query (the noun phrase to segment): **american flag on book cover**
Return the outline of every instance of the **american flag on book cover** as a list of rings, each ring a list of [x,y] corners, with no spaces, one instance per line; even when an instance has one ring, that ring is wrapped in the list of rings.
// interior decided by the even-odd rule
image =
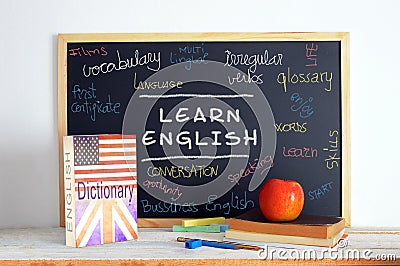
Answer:
[[[137,238],[137,194],[136,161],[136,135],[101,135],[97,136],[73,136],[74,152],[76,204],[75,203],[76,215],[76,246],[80,247],[85,246],[135,239]]]

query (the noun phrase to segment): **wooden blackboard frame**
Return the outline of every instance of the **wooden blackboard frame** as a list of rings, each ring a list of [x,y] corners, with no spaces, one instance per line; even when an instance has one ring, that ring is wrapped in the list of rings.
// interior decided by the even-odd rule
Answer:
[[[341,124],[342,130],[341,134],[342,144],[341,158],[342,178],[342,217],[345,218],[347,227],[351,224],[350,215],[350,198],[351,192],[350,173],[350,106],[349,75],[350,71],[349,60],[349,33],[345,32],[310,32],[306,33],[137,33],[131,34],[127,33],[97,34],[58,34],[58,137],[59,159],[59,195],[60,225],[65,226],[64,199],[63,153],[63,138],[67,133],[67,47],[68,43],[97,42],[167,42],[190,41],[215,42],[244,41],[336,41],[340,42],[341,59],[341,115],[342,119]],[[139,218],[139,227],[170,227],[171,225],[179,223],[182,219],[178,218]]]

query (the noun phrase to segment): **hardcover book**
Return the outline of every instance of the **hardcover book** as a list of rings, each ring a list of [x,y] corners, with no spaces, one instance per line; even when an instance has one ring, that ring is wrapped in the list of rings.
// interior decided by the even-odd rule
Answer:
[[[74,247],[79,247],[137,239],[137,193],[136,160],[136,135],[93,135],[89,136],[64,136],[64,175],[65,197],[66,237],[66,245]]]
[[[307,237],[316,238],[322,238],[324,239],[331,238],[336,235],[345,228],[345,218],[337,217],[306,215],[301,214],[296,220],[289,222],[270,222],[264,217],[259,208],[254,208],[243,214],[229,220],[230,229],[258,233],[282,235]]]
[[[330,248],[334,247],[343,236],[345,231],[344,229],[334,236],[326,239],[322,238],[317,238],[296,236],[267,234],[236,230],[232,229],[228,229],[225,233],[225,237],[231,239],[243,241],[264,242],[269,242],[285,244],[304,245],[324,247]]]

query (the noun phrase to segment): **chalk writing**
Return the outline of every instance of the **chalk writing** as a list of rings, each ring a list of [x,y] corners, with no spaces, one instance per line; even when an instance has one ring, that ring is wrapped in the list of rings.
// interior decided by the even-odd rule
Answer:
[[[153,81],[149,82],[143,81],[137,81],[136,75],[136,71],[134,74],[134,79],[133,86],[135,90],[148,90],[153,89],[151,90],[158,89],[169,89],[178,88],[178,89],[182,88],[183,82],[181,81],[176,81],[172,80],[166,81]]]
[[[172,132],[166,132],[168,133],[160,132],[158,135],[159,144],[162,146],[165,145],[175,145],[175,141],[177,145],[187,146],[190,151],[194,145],[197,146],[205,146],[209,145],[214,146],[219,146],[223,145],[232,146],[242,143],[246,146],[250,145],[250,141],[255,147],[257,144],[257,130],[254,128],[252,136],[246,128],[243,134],[239,137],[237,133],[232,131],[227,133],[221,138],[222,131],[215,130],[211,130],[209,134],[201,135],[199,131],[189,132],[191,131],[182,131],[176,134],[174,138]],[[142,144],[146,146],[155,144],[157,141],[154,136],[156,132],[151,130],[147,130],[142,137]],[[202,141],[203,137],[209,139],[209,141],[205,140]]]
[[[75,57],[76,56],[96,56],[94,55],[107,56],[108,54],[108,53],[105,47],[95,48],[90,50],[83,47],[76,47],[78,48],[73,48],[68,50],[68,55],[71,56]]]
[[[199,209],[196,207],[194,202],[179,204],[175,202],[171,201],[172,202],[167,202],[161,201],[155,204],[151,204],[147,199],[141,199],[140,202],[144,213],[175,213],[179,212],[190,213],[194,213],[198,212]]]
[[[286,94],[287,90],[288,84],[297,85],[295,84],[310,83],[315,84],[324,83],[328,83],[328,87],[324,87],[324,90],[330,92],[332,88],[332,84],[333,74],[334,73],[325,71],[326,72],[319,72],[297,73],[291,73],[290,67],[288,67],[286,73],[282,72],[278,74],[277,79],[278,84],[282,85],[282,88]]]
[[[96,90],[94,86],[94,83],[91,83],[91,86],[86,88],[82,88],[78,85],[74,85],[72,92],[74,97],[74,100],[85,100],[96,99]]]
[[[226,57],[224,66],[236,66],[241,65],[248,66],[247,75],[240,72],[234,77],[228,76],[228,80],[231,85],[236,82],[237,83],[243,82],[246,83],[251,83],[262,84],[263,82],[262,78],[263,74],[255,74],[256,70],[257,70],[257,66],[262,65],[268,66],[271,65],[277,66],[278,65],[282,65],[283,54],[279,53],[274,55],[270,57],[268,50],[265,50],[263,54],[255,54],[251,55],[245,54],[237,54],[233,53],[229,50],[226,50],[225,53]]]
[[[327,169],[331,170],[334,168],[338,168],[340,165],[340,161],[341,159],[339,153],[339,145],[340,145],[338,137],[339,135],[339,131],[337,130],[330,130],[329,132],[329,136],[330,138],[328,142],[329,143],[329,147],[325,148],[322,150],[328,153],[328,157],[324,160]]]
[[[206,59],[208,55],[203,46],[204,44],[199,45],[193,44],[195,45],[187,45],[183,47],[179,47],[178,49],[178,53],[174,52],[170,52],[170,55],[169,60],[171,64],[186,62],[185,67],[186,70],[191,70],[192,66],[192,64],[207,64]]]
[[[257,157],[252,163],[249,162],[246,168],[240,170],[240,172],[228,175],[228,180],[233,183],[234,182],[238,185],[241,178],[247,177],[250,175],[254,174],[257,169],[263,169],[260,174],[262,174],[267,170],[273,167],[274,165],[273,159],[272,156],[268,155],[261,160],[260,161]]]
[[[244,65],[249,66],[250,73],[255,73],[257,69],[257,66],[263,65],[267,66],[272,65],[282,65],[283,53],[274,54],[271,58],[267,49],[266,49],[263,54],[255,54],[251,55],[245,54],[236,54],[227,49],[225,52],[226,58],[224,66],[232,66]]]
[[[160,132],[158,136],[159,143],[161,146],[166,145],[174,145],[174,139],[177,144],[184,146],[187,145],[189,150],[192,150],[193,144],[197,146],[205,146],[209,145],[216,146],[224,145],[223,144],[220,140],[221,131],[215,130],[211,130],[209,135],[201,136],[199,131],[190,132],[188,131],[181,131],[174,138],[172,132]],[[195,123],[200,122],[205,123],[207,120],[205,112],[201,107],[197,107],[195,111],[186,107],[180,107],[172,117],[167,119],[164,115],[164,108],[159,108],[159,123],[170,123],[175,122],[180,123],[184,123],[188,121],[193,117],[193,122]],[[234,111],[227,110],[224,116],[224,111],[220,108],[209,108],[207,115],[209,120],[212,122],[228,123],[235,122],[240,122],[239,108]],[[246,147],[251,141],[255,147],[257,144],[257,129],[253,129],[253,133],[251,137],[248,129],[245,129],[241,137],[237,136],[237,133],[233,131],[227,132],[224,136],[226,140],[224,144],[229,146],[239,145],[242,141]],[[146,130],[142,137],[142,144],[146,146],[155,144],[157,141],[153,136],[156,132],[152,130]],[[214,141],[200,141],[205,137],[209,137],[206,139],[211,139]]]
[[[224,214],[228,215],[233,210],[231,209],[243,210],[253,208],[255,205],[254,201],[250,199],[247,199],[247,192],[245,191],[244,190],[243,197],[241,198],[233,192],[231,193],[231,197],[230,201],[222,202],[218,201],[218,203],[214,202],[218,199],[217,195],[210,195],[208,198],[208,202],[207,202],[205,207],[207,211],[213,211],[218,212],[223,211]]]
[[[74,85],[72,92],[73,94],[74,100],[71,105],[71,111],[74,113],[83,113],[88,115],[93,122],[96,121],[98,114],[120,114],[120,109],[121,103],[117,102],[113,102],[112,103],[110,93],[107,97],[107,101],[98,100],[96,94],[96,90],[92,82],[91,86],[86,89],[82,88],[78,85]]]
[[[156,52],[141,54],[139,50],[135,50],[134,56],[122,60],[118,49],[116,51],[118,59],[118,62],[104,62],[97,65],[88,66],[87,67],[85,63],[82,68],[83,75],[87,78],[91,76],[96,76],[100,74],[106,74],[110,73],[114,71],[119,71],[133,68],[141,66],[146,66],[150,70],[155,72],[160,70],[161,64],[161,52]]]
[[[169,188],[167,184],[163,184],[163,182],[161,178],[159,181],[154,181],[146,180],[142,183],[144,187],[151,188],[155,188],[161,190],[166,194],[172,195],[172,196],[171,200],[175,200],[179,199],[182,195],[183,192],[180,191],[178,185],[174,188],[170,187]]]
[[[293,147],[288,149],[284,146],[282,150],[282,153],[284,157],[291,157],[310,158],[314,158],[318,157],[318,150],[312,147],[308,147],[298,148]]]
[[[229,122],[233,121],[240,122],[240,113],[239,109],[235,109],[235,113],[231,110],[226,110],[225,114],[221,108],[209,108],[207,114],[201,107],[197,107],[195,112],[193,115],[193,111],[186,107],[180,107],[176,112],[174,117],[176,122],[181,123],[185,122],[190,120],[190,117],[193,117],[193,122],[207,122],[205,114],[209,115],[208,117],[211,122],[219,122],[224,123],[225,121],[229,123]],[[162,123],[171,123],[174,121],[171,119],[166,119],[164,116],[164,109],[160,107],[159,112],[159,121]],[[188,113],[190,114],[188,117]]]
[[[175,179],[182,177],[183,178],[187,178],[196,177],[200,178],[205,177],[214,177],[218,176],[218,165],[214,166],[196,165],[192,164],[191,166],[174,166],[176,165],[160,167],[149,166],[147,170],[147,175],[150,177],[164,176],[165,177],[171,177]]]
[[[284,132],[284,133],[288,132],[305,133],[307,130],[306,125],[308,124],[305,122],[301,123],[297,122],[293,122],[289,123],[275,123],[275,127],[277,132]]]
[[[249,68],[247,71],[247,75],[243,75],[241,72],[237,73],[236,77],[232,77],[232,79],[229,75],[228,78],[229,84],[240,83],[242,82],[247,83],[252,83],[261,84],[263,83],[262,76],[263,74],[256,75],[251,73],[250,72]]]
[[[305,46],[306,52],[306,57],[308,61],[311,61],[311,63],[304,65],[308,67],[312,67],[317,66],[317,58],[318,44],[314,43],[306,43],[306,48]]]
[[[293,93],[290,98],[293,103],[294,101],[294,104],[290,108],[292,112],[298,112],[300,117],[303,118],[307,118],[313,115],[314,111],[310,104],[313,100],[313,97],[309,97],[308,99],[304,101],[304,100],[300,95],[299,93]]]
[[[333,182],[329,182],[329,183],[324,184],[317,188],[318,189],[308,191],[308,193],[307,193],[310,200],[317,200],[324,196],[328,193],[333,189],[332,186]]]

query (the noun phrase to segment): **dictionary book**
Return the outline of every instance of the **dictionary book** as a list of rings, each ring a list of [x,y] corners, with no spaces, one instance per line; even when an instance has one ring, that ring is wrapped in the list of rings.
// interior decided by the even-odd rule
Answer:
[[[137,187],[136,154],[136,135],[91,135],[89,136],[64,136],[64,176],[65,196],[66,242],[67,246],[80,247],[137,239]]]

